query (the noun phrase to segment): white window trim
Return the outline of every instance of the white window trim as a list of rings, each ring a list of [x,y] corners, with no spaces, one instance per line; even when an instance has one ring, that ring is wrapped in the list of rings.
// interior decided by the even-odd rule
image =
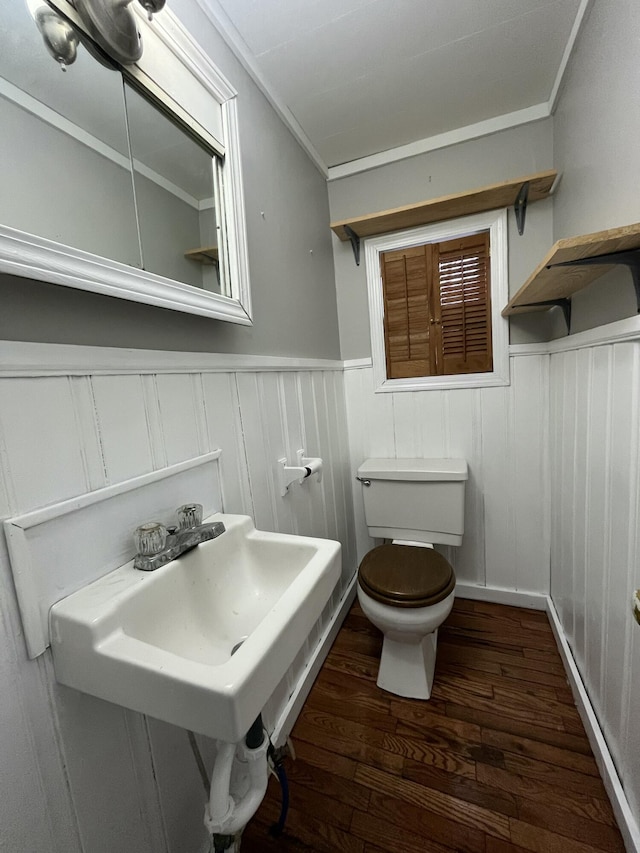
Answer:
[[[508,295],[507,211],[492,211],[368,239],[365,244],[365,258],[370,318],[373,372],[375,393],[386,392],[472,388],[509,385],[509,321],[501,316],[501,307],[507,303]],[[493,371],[482,373],[394,379],[387,379],[384,331],[384,309],[380,260],[380,255],[385,252],[469,235],[482,230],[490,230],[490,256]]]
[[[136,68],[130,67],[129,72],[158,97],[213,148],[225,156],[225,203],[228,267],[231,294],[227,296],[214,293],[75,248],[0,224],[0,272],[66,286],[243,325],[252,325],[252,315],[246,223],[238,128],[237,93],[170,10],[164,9],[149,25],[142,11],[137,17],[138,26],[142,29],[149,73],[145,69],[145,54]],[[167,91],[167,80],[180,78],[180,105]],[[67,0],[53,0],[54,4],[73,20],[80,20]],[[221,117],[215,128],[207,126],[206,105],[208,97],[211,109]],[[155,79],[157,68],[164,79]],[[217,125],[224,131],[220,140]],[[54,61],[51,73],[56,73]]]

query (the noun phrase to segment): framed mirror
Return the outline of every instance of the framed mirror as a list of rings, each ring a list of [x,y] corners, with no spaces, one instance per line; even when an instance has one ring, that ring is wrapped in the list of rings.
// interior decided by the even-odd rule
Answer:
[[[62,74],[46,49],[24,0],[18,0],[3,11],[3,49],[0,53],[0,175],[0,271],[243,324],[251,324],[250,293],[236,114],[236,94],[167,9],[150,24],[142,12],[137,15],[145,51],[138,63],[121,69],[109,61],[100,62],[80,43],[75,62]],[[82,29],[75,10],[64,0],[55,0],[55,5]]]
[[[11,36],[10,49],[0,52],[0,159],[2,176],[0,194],[0,223],[78,249],[140,268],[142,264],[136,232],[136,220],[123,87],[120,74],[99,64],[85,51],[80,51],[72,73],[61,74],[46,52],[40,36],[23,2],[12,4],[2,13]]]
[[[218,200],[216,196],[216,173],[221,164],[220,158],[202,146],[197,140],[175,124],[129,84],[125,83],[125,99],[141,253],[145,270],[220,294],[229,295],[220,273],[220,255],[223,249],[218,220]]]

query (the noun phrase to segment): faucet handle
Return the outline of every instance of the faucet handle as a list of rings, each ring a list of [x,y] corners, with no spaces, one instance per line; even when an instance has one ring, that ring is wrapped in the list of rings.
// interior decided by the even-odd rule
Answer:
[[[191,503],[180,506],[176,511],[180,529],[183,530],[192,528],[202,524],[203,514],[203,508],[202,504],[195,503]]]
[[[152,556],[163,550],[165,546],[167,538],[167,529],[162,523],[154,521],[145,523],[136,528],[134,535],[138,555]]]

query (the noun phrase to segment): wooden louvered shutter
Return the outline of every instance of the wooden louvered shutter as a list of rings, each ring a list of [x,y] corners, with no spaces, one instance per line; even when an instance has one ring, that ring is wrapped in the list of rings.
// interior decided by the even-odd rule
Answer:
[[[434,244],[436,255],[437,287],[439,314],[436,318],[439,352],[441,359],[438,372],[446,375],[483,372],[493,370],[491,328],[489,239],[489,232],[480,233]]]
[[[430,338],[430,283],[433,279],[432,259],[433,255],[430,244],[416,247],[386,252],[381,255],[381,272],[383,287],[384,315],[384,327],[387,373],[388,379],[428,376],[436,372],[435,354],[433,350],[433,342]]]

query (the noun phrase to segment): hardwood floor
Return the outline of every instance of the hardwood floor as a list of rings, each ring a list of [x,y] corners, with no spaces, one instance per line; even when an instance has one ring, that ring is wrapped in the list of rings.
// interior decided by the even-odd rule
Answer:
[[[280,813],[280,790],[272,777],[264,803],[245,831],[241,847],[245,853],[273,851],[327,851],[331,853],[520,853],[586,853],[625,850],[566,679],[546,615],[535,611],[457,599],[451,615],[439,633],[436,676],[431,701],[407,700],[382,691],[375,685],[382,638],[355,602],[313,687],[292,734],[298,760],[285,762],[290,784],[290,807],[284,835],[276,841],[267,832]]]

